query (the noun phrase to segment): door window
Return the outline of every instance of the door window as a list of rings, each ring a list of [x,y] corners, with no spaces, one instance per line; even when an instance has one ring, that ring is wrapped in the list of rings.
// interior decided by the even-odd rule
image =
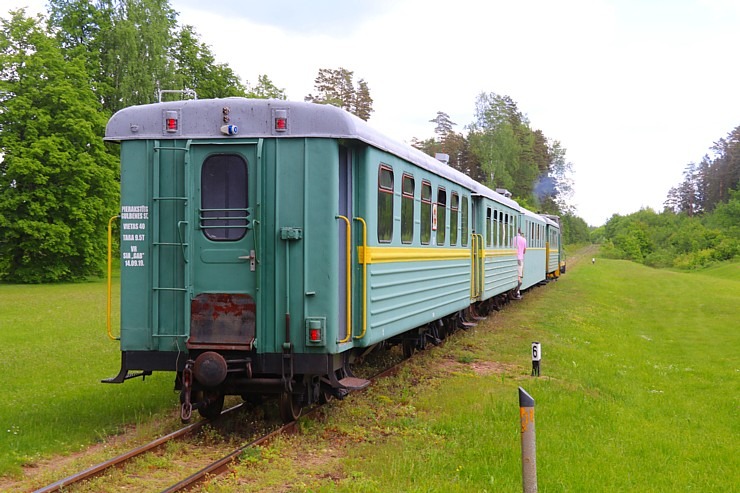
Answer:
[[[233,154],[220,154],[207,157],[203,164],[201,174],[201,196],[200,227],[207,238],[217,241],[237,241],[245,236],[248,224],[248,193],[247,182],[248,178],[247,163],[243,157]]]

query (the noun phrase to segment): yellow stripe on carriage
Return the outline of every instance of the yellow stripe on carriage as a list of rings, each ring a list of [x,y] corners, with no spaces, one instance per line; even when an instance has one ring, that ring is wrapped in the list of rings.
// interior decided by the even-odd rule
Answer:
[[[358,247],[358,256],[360,263],[365,264],[399,262],[429,261],[440,260],[469,260],[471,257],[471,252],[469,247],[457,248],[444,248],[392,247],[376,246],[374,247]]]

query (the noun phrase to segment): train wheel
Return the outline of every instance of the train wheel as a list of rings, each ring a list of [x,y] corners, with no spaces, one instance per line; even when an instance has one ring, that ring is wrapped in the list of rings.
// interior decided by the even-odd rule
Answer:
[[[410,358],[413,354],[416,346],[416,341],[412,339],[404,339],[402,342],[403,357],[406,359]]]
[[[288,423],[296,420],[300,417],[302,409],[300,398],[301,398],[300,394],[294,394],[290,392],[282,392],[280,395],[279,409],[281,418],[284,423]]]
[[[198,408],[198,412],[202,417],[213,420],[220,416],[223,409],[224,401],[224,394],[219,392],[210,392],[205,394],[206,404],[203,406]]]

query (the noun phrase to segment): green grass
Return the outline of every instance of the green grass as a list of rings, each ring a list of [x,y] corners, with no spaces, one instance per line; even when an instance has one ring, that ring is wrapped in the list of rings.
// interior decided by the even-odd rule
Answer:
[[[732,491],[740,481],[737,449],[740,370],[738,323],[740,316],[740,263],[731,263],[694,273],[654,270],[633,263],[599,259],[595,265],[583,260],[556,283],[535,290],[470,331],[458,334],[443,345],[412,360],[398,375],[331,405],[323,420],[302,422],[302,434],[285,438],[244,458],[244,465],[221,486],[211,485],[208,491],[264,490],[322,492],[340,491],[521,492],[521,461],[517,388],[523,386],[536,400],[538,485],[541,492],[639,492]],[[116,374],[119,363],[118,346],[105,335],[105,283],[93,282],[73,285],[26,286],[0,285],[0,454],[0,473],[15,473],[24,464],[53,453],[74,451],[132,423],[147,421],[153,413],[174,409],[177,400],[169,373],[119,385],[101,385],[98,379]],[[530,377],[530,342],[543,343],[542,377]]]
[[[511,305],[475,329],[416,359],[396,377],[373,386],[364,394],[351,396],[331,412],[317,432],[307,425],[303,441],[317,440],[317,445],[301,453],[312,456],[344,442],[344,455],[337,461],[327,459],[293,482],[290,491],[521,492],[521,456],[517,387],[523,386],[536,400],[537,457],[539,492],[635,492],[736,491],[740,480],[737,440],[740,430],[737,413],[740,402],[740,359],[737,351],[740,290],[737,263],[707,272],[683,273],[651,269],[629,262],[600,259],[595,265],[584,261],[556,283],[527,294],[524,301]],[[530,342],[537,340],[543,344],[542,377],[530,377]],[[275,462],[265,462],[257,474],[245,468],[240,474],[259,490],[259,473],[282,477]],[[338,436],[328,446],[322,436]],[[286,449],[301,449],[299,443],[291,442]]]
[[[154,375],[142,383],[140,379],[120,385],[101,384],[100,379],[115,376],[120,366],[119,342],[110,340],[106,333],[106,283],[102,281],[74,284],[35,285],[0,284],[0,420],[0,475],[20,473],[20,465],[33,463],[40,458],[52,454],[72,452],[121,430],[125,425],[140,422],[154,413],[173,406],[178,398],[172,393],[172,375]],[[112,297],[118,299],[118,285]],[[116,317],[112,327],[119,327]]]
[[[630,262],[601,260],[594,265],[583,263],[555,285],[528,295],[529,299],[501,317],[507,325],[477,334],[474,342],[481,359],[494,359],[518,366],[521,371],[500,375],[455,377],[419,399],[410,439],[392,440],[384,454],[361,448],[356,465],[367,475],[387,470],[380,484],[397,484],[400,491],[520,491],[521,469],[516,386],[523,386],[536,400],[539,491],[728,491],[740,482],[740,462],[737,451],[740,369],[738,325],[740,318],[740,277],[723,274],[714,276],[651,270]],[[542,378],[529,378],[528,343],[538,339],[543,347]]]

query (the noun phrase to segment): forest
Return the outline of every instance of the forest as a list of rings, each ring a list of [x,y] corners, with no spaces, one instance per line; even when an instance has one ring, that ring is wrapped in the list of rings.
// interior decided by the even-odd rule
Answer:
[[[684,173],[684,181],[669,191],[661,214],[648,208],[626,216],[613,215],[605,225],[590,232],[593,242],[602,243],[601,254],[608,257],[630,260],[654,267],[671,267],[685,269],[695,269],[705,267],[713,263],[732,259],[740,255],[740,125],[711,146],[709,154],[705,155],[699,164],[691,163],[686,166]]]
[[[48,14],[31,18],[22,9],[0,17],[0,280],[24,283],[74,281],[101,274],[106,247],[106,221],[118,211],[118,148],[102,142],[106,120],[118,110],[131,105],[156,102],[164,88],[196,92],[199,98],[242,97],[287,99],[285,92],[264,73],[254,84],[242,80],[227,63],[220,62],[191,25],[181,25],[168,0],[48,0]],[[532,128],[527,116],[510,96],[482,92],[475,101],[475,120],[460,127],[440,110],[432,120],[435,137],[413,140],[412,145],[431,155],[448,154],[450,165],[492,188],[509,190],[519,203],[532,210],[561,215],[566,243],[603,242],[605,254],[658,266],[695,266],[737,255],[738,194],[740,126],[712,147],[713,155],[686,168],[686,181],[670,191],[664,212],[643,211],[627,217],[614,216],[604,227],[592,231],[574,212],[572,166],[561,143]],[[369,81],[355,80],[353,71],[341,68],[318,68],[314,93],[303,96],[305,101],[339,106],[368,121],[374,110]],[[691,238],[678,238],[675,228]]]

